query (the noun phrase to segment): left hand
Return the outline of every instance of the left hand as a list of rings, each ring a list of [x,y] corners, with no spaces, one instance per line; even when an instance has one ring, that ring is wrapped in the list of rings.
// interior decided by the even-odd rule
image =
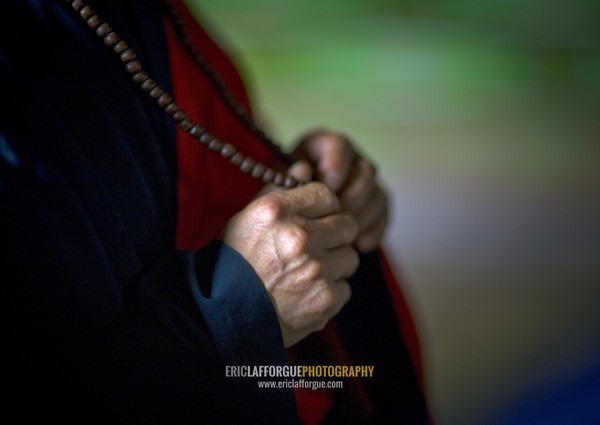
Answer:
[[[346,136],[340,133],[328,130],[316,130],[304,137],[294,152],[297,159],[305,159],[315,166],[315,179],[325,184],[338,195],[342,211],[353,216],[358,223],[359,231],[355,244],[356,249],[364,253],[372,251],[378,247],[382,240],[389,220],[388,201],[387,196],[376,178],[376,170],[370,163],[358,154]]]

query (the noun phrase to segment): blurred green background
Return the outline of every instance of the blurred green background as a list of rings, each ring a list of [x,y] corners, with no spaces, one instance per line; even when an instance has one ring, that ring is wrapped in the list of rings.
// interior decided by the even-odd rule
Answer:
[[[269,134],[288,147],[306,129],[323,125],[350,133],[365,154],[377,162],[393,200],[393,218],[385,247],[403,282],[417,322],[425,354],[428,394],[437,425],[514,424],[582,424],[600,421],[600,149],[600,2],[593,0],[396,0],[254,0],[188,0],[223,46],[229,48],[247,81],[259,119]]]

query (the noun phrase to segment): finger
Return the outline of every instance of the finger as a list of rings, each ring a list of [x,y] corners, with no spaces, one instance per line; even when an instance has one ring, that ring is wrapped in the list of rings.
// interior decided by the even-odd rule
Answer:
[[[359,230],[359,235],[363,233],[367,229],[373,226],[378,221],[386,219],[387,215],[387,199],[384,193],[377,188],[371,195],[371,196],[361,209],[354,216],[357,222]]]
[[[383,239],[388,222],[387,215],[385,220],[381,220],[377,222],[370,228],[365,230],[357,239],[355,245],[357,250],[362,253],[367,253],[372,251],[379,247]]]
[[[293,177],[298,181],[303,183],[307,183],[311,181],[313,177],[313,171],[311,165],[306,161],[300,160],[292,164],[288,170],[287,174],[292,177]]]
[[[355,249],[350,246],[346,246],[327,251],[323,254],[322,261],[326,271],[326,278],[331,281],[335,281],[351,277],[356,271],[359,265],[359,257]]]
[[[336,195],[329,189],[324,184],[313,182],[300,187],[275,193],[274,196],[278,197],[286,206],[288,211],[302,216],[308,218],[317,218],[329,215],[338,212],[340,208],[339,202]]]
[[[355,152],[347,138],[338,133],[328,132],[322,132],[309,137],[305,142],[305,151],[307,155],[316,165],[316,179],[323,182],[335,192],[339,191],[347,179],[350,173]]]
[[[336,316],[351,299],[351,288],[348,282],[344,280],[338,280],[332,284],[332,288],[335,292],[336,306],[331,310],[329,318],[330,319]]]
[[[375,177],[376,173],[374,167],[365,160],[361,158],[356,160],[351,177],[343,189],[340,194],[340,205],[344,211],[353,214],[362,208],[372,196],[376,188],[376,181]]]
[[[328,216],[306,222],[306,226],[308,227],[309,237],[313,249],[318,252],[325,250],[334,249],[346,245],[353,244],[358,234],[359,229],[355,218],[346,214],[333,214]]]

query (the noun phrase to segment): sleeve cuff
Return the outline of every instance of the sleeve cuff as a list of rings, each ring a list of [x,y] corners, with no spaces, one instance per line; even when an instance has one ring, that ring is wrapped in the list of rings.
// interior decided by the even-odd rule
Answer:
[[[287,365],[284,345],[277,317],[271,301],[262,282],[248,263],[237,251],[221,241],[214,241],[196,253],[195,259],[197,282],[191,282],[192,293],[204,316],[219,352],[227,365]]]

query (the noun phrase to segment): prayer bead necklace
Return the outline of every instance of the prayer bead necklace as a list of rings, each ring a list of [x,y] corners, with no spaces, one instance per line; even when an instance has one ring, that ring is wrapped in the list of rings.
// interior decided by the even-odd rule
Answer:
[[[65,0],[78,14],[103,42],[108,47],[118,56],[126,71],[143,92],[147,93],[168,116],[183,130],[211,151],[227,159],[241,171],[265,182],[286,188],[293,188],[301,184],[298,180],[282,171],[278,171],[268,167],[241,153],[233,144],[220,141],[187,115],[174,100],[172,95],[162,87],[145,71],[144,67],[133,49],[115,32],[110,24],[102,19],[91,7],[80,0]],[[165,0],[169,17],[179,40],[191,56],[193,60],[215,87],[227,106],[242,123],[254,134],[279,158],[289,165],[292,163],[292,158],[282,152],[280,148],[258,128],[242,106],[238,104],[212,67],[206,62],[193,45],[174,7],[169,0]]]

